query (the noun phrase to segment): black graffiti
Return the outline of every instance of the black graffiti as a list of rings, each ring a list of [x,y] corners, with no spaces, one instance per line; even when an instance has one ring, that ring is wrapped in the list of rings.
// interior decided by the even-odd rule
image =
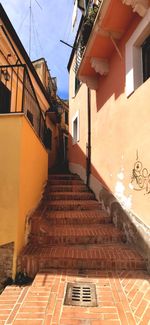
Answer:
[[[134,167],[132,171],[131,184],[132,182],[133,188],[134,190],[139,191],[145,190],[147,192],[144,194],[149,194],[150,192],[150,174],[147,168],[143,167],[143,166],[142,162],[138,159],[138,154],[137,156],[137,161],[135,162]]]

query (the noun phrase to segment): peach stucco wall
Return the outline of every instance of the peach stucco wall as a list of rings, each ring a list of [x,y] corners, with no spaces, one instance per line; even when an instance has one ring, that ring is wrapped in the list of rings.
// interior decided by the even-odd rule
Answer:
[[[73,70],[71,70],[70,73],[70,82],[69,103],[69,107],[71,108],[69,111],[69,159],[70,163],[81,163],[85,169],[86,165],[86,144],[88,140],[87,116],[87,87],[84,85],[82,85],[75,96],[74,82],[75,74]],[[73,144],[73,142],[72,135],[73,137],[72,122],[77,111],[79,114],[79,141],[75,144]]]
[[[145,187],[140,189],[135,180],[131,183],[134,165],[138,159],[142,164],[141,172],[145,168],[143,174],[147,176],[150,172],[150,155],[149,151],[150,143],[150,78],[138,88],[135,91],[128,99],[125,94],[125,44],[137,24],[137,19],[130,27],[120,42],[119,49],[122,55],[122,60],[115,49],[109,61],[109,74],[99,79],[98,91],[91,91],[91,105],[92,109],[91,118],[91,123],[92,129],[91,140],[92,146],[91,151],[92,177],[98,180],[102,180],[105,184],[127,210],[131,211],[141,219],[146,224],[150,226],[149,209],[150,211],[150,183],[147,181],[147,190]],[[85,110],[85,106],[87,94],[86,86],[82,85],[80,90],[74,99],[70,98],[70,130],[72,118],[79,105],[82,118],[80,118],[80,141],[78,144],[78,152],[86,153],[87,130],[86,125],[87,114]],[[75,154],[75,150],[71,143],[69,152],[70,158],[70,162],[83,167],[85,166],[83,157]],[[70,85],[70,93],[71,95],[73,82],[71,80]],[[72,73],[73,63],[69,78],[73,77]],[[141,178],[141,182],[148,178]]]

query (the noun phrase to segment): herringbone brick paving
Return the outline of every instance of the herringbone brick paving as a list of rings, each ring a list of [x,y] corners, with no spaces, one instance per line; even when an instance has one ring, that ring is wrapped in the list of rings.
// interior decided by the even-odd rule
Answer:
[[[143,271],[90,271],[86,271],[82,274],[76,270],[53,270],[48,273],[39,274],[36,276],[32,286],[19,288],[20,287],[7,287],[0,297],[0,324],[29,325],[113,325],[148,325],[150,321],[150,279],[147,273]],[[67,282],[90,282],[96,284],[96,288],[98,303],[98,307],[82,307],[68,306],[64,305],[64,299]]]

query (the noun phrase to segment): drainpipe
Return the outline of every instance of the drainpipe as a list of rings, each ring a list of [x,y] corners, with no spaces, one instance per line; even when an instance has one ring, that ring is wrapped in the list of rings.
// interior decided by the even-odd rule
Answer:
[[[88,122],[88,141],[86,145],[86,153],[87,151],[86,158],[86,177],[87,175],[86,182],[87,186],[89,186],[89,182],[91,170],[91,93],[89,88],[87,88],[87,106]]]

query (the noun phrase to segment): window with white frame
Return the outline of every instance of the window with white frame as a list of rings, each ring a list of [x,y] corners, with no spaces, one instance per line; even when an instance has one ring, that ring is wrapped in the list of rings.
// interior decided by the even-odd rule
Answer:
[[[142,45],[142,54],[143,70],[143,81],[146,81],[150,76],[150,35],[149,38],[148,36]]]
[[[73,144],[77,143],[79,140],[79,112],[77,112],[73,118],[72,121],[72,134]]]
[[[126,51],[125,55],[126,65],[126,93],[127,97],[133,93],[140,85],[150,77],[149,72],[150,74],[150,60],[149,56],[150,52],[150,38],[149,40],[150,32],[150,9],[148,9],[147,13],[143,19],[141,21],[126,44]]]

